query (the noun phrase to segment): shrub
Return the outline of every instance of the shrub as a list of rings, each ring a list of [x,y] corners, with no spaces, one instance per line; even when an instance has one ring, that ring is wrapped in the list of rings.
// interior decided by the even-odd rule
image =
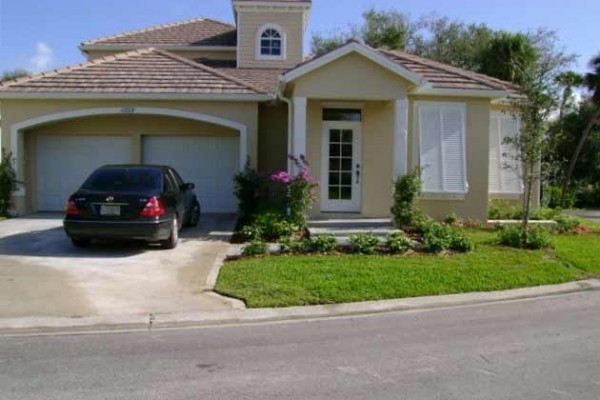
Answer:
[[[453,228],[450,238],[449,249],[462,253],[466,253],[470,252],[474,250],[475,246],[472,240],[470,239],[459,230]]]
[[[250,167],[250,163],[248,162],[244,170],[235,175],[234,180],[235,194],[238,200],[238,210],[240,218],[244,223],[248,223],[252,221],[258,212],[261,204],[265,198],[264,193],[267,187],[267,180],[258,174],[255,170]]]
[[[395,183],[394,198],[394,203],[391,210],[396,226],[401,227],[413,227],[418,219],[422,217],[422,213],[415,209],[415,202],[421,193],[422,185],[420,168],[416,168],[402,177],[398,178]]]
[[[583,208],[596,208],[600,207],[600,184],[596,183],[596,184],[579,185],[575,194],[576,198],[575,206]]]
[[[248,240],[255,240],[276,241],[283,237],[288,237],[298,230],[298,227],[287,221],[284,215],[278,212],[272,211],[267,211],[261,213],[256,216],[254,222],[242,228],[241,231],[242,236]]]
[[[297,240],[291,237],[286,237],[279,240],[280,250],[283,253],[304,253],[309,250],[309,246],[306,240],[300,239],[302,240]]]
[[[308,247],[311,252],[323,253],[327,253],[336,249],[337,243],[336,239],[333,235],[329,234],[324,234],[322,235],[317,235],[311,238],[308,242]]]
[[[302,228],[306,227],[306,215],[312,206],[316,198],[318,184],[314,178],[310,176],[308,163],[302,154],[299,159],[293,156],[288,157],[295,163],[298,173],[294,175],[284,171],[280,171],[271,176],[271,181],[280,183],[284,186],[285,198],[285,207],[289,217],[290,222]]]
[[[580,220],[576,218],[564,215],[560,215],[554,218],[554,219],[557,224],[556,229],[560,232],[564,233],[571,232],[575,231],[581,224]]]
[[[516,248],[539,249],[550,247],[552,243],[549,231],[541,225],[535,225],[526,230],[520,225],[515,225],[511,226],[500,226],[498,237],[500,244],[507,246]]]
[[[458,226],[462,226],[463,222],[459,216],[454,212],[450,214],[444,219],[444,222],[449,225]]]
[[[544,187],[543,194],[543,203],[546,207],[553,208],[559,208],[561,205],[562,190],[561,187],[549,185]],[[565,207],[570,208],[574,207],[577,199],[577,195],[574,191],[570,190],[566,193],[565,202]]]
[[[18,188],[19,181],[17,179],[16,172],[14,168],[14,160],[11,153],[2,150],[0,164],[0,216],[7,216],[11,206],[12,192]]]
[[[358,254],[374,254],[376,250],[379,245],[379,239],[371,233],[366,233],[364,234],[359,234],[353,235],[349,238],[352,251]]]
[[[394,232],[388,235],[387,242],[387,246],[392,254],[404,254],[412,248],[412,241],[404,232],[400,231],[398,232]]]
[[[430,222],[430,223],[422,227],[423,233],[423,248],[426,252],[433,253],[439,253],[449,248],[452,241],[452,230],[450,226],[441,224],[434,222]]]
[[[259,240],[255,240],[250,243],[243,248],[242,255],[245,256],[252,256],[263,255],[267,253],[268,251],[268,247],[267,243],[264,242]]]

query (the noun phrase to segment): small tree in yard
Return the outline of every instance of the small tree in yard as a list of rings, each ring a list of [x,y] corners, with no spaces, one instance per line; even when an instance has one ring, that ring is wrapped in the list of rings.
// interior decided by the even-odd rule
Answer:
[[[550,77],[551,66],[544,62],[540,62],[528,70],[522,70],[521,92],[523,96],[514,102],[514,108],[512,112],[514,116],[520,118],[521,124],[520,133],[514,137],[505,139],[506,142],[513,145],[516,151],[514,158],[521,164],[521,174],[525,187],[523,202],[522,228],[525,236],[524,240],[526,243],[531,210],[532,193],[534,186],[540,182],[542,157],[548,142],[547,137],[547,123],[557,104],[558,93],[554,78]]]
[[[0,216],[7,216],[11,205],[12,192],[17,189],[18,183],[16,172],[14,168],[14,161],[11,153],[6,152],[2,149],[2,155],[0,163]]]

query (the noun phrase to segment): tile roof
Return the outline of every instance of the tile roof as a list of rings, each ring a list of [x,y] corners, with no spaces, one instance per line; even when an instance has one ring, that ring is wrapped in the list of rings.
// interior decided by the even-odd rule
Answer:
[[[485,90],[503,90],[508,91],[511,97],[519,97],[518,88],[514,84],[485,75],[462,69],[438,62],[403,52],[379,49],[377,51],[407,69],[424,77],[434,88],[445,89],[462,89]]]
[[[237,32],[235,26],[208,18],[197,18],[171,24],[161,25],[140,30],[127,32],[111,36],[95,39],[82,43],[82,47],[105,46],[131,46],[146,47],[150,46],[157,47],[180,46],[236,46],[237,38]]]
[[[267,94],[268,90],[235,76],[230,76],[224,72],[162,50],[148,48],[119,54],[94,60],[78,65],[0,84],[0,92],[7,93],[15,92],[38,93],[127,93],[143,94],[147,93],[158,94]]]
[[[236,61],[226,60],[197,59],[196,62],[206,65],[229,76],[233,77],[248,83],[269,93],[276,94],[279,76],[285,72],[285,69],[267,68],[236,68]]]

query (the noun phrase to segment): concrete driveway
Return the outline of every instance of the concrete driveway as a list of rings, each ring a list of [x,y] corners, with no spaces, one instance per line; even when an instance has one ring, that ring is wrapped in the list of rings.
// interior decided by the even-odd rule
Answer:
[[[235,217],[230,215],[203,215],[200,225],[196,228],[182,230],[179,248],[167,251],[154,246],[138,243],[118,243],[98,242],[87,248],[81,249],[73,247],[62,229],[62,216],[53,214],[39,214],[31,216],[0,222],[0,318],[38,317],[78,317],[191,312],[211,310],[222,310],[230,308],[229,304],[221,299],[201,292],[214,260],[227,249],[227,239],[235,224]]]

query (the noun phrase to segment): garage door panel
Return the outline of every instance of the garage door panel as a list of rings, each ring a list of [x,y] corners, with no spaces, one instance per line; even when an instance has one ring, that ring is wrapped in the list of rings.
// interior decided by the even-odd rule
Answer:
[[[94,136],[40,136],[37,140],[37,169],[36,173],[37,189],[37,210],[42,211],[61,211],[69,195],[76,191],[86,178],[97,168],[106,164],[114,164],[131,163],[132,157],[133,141],[128,137]]]
[[[208,212],[235,212],[237,207],[234,192],[233,178],[238,168],[239,138],[235,137],[178,136],[149,136],[144,139],[143,159],[146,164],[170,165],[177,170],[185,181],[194,183],[203,211]]]

